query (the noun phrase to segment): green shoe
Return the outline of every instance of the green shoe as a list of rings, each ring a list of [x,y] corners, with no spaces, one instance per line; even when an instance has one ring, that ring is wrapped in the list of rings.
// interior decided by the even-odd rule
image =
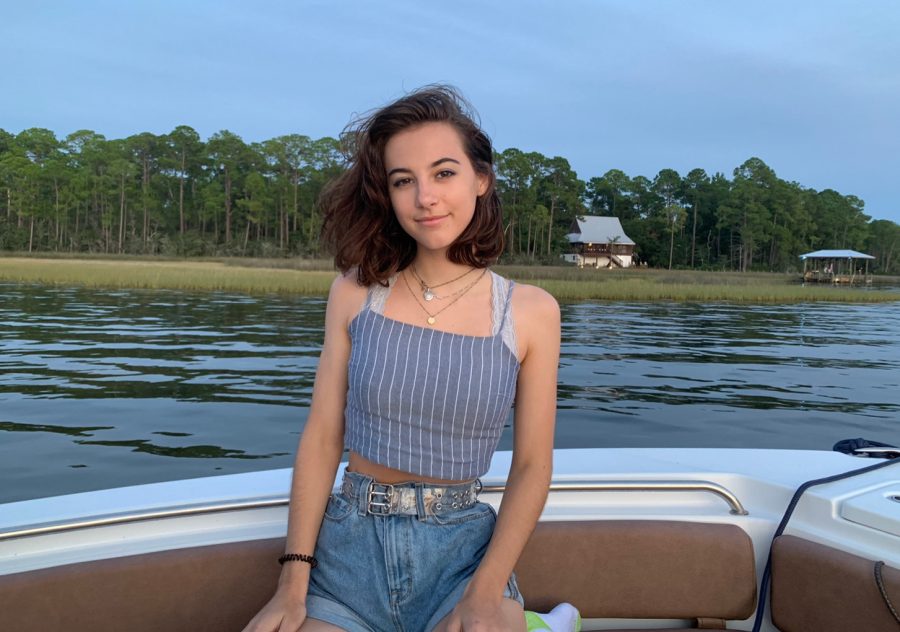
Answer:
[[[542,630],[548,630],[552,632],[580,632],[582,627],[582,622],[580,614],[576,608],[570,604],[566,603],[561,603],[555,607],[548,613],[544,614],[526,610],[525,615],[527,632],[534,632]]]
[[[525,611],[526,627],[527,632],[535,632],[541,630],[551,630],[550,626],[544,621],[538,613],[531,611]]]

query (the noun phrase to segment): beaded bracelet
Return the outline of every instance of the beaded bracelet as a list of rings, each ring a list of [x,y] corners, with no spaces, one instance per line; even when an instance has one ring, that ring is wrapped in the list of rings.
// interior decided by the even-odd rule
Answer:
[[[310,564],[311,568],[316,568],[318,564],[316,558],[310,555],[294,553],[287,553],[278,558],[278,563],[282,565],[286,562],[301,561]]]

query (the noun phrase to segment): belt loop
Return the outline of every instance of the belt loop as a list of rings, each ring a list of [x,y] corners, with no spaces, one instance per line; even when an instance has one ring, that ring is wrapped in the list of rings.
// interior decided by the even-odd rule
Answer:
[[[415,493],[417,512],[417,519],[421,522],[425,522],[427,517],[424,499],[424,483],[417,483],[415,486]]]
[[[368,494],[370,486],[373,481],[374,480],[370,477],[358,474],[354,474],[355,484],[359,485],[356,491],[356,497],[355,501],[357,505],[357,512],[359,516],[367,516],[368,500],[369,502]]]

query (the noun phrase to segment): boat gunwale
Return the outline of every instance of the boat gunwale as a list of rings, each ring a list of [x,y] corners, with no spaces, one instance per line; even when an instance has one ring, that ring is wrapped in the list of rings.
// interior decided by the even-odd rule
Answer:
[[[102,515],[62,522],[37,524],[0,532],[0,542],[14,539],[67,532],[99,527],[114,526],[147,521],[194,516],[235,511],[264,509],[289,505],[289,497],[283,495],[278,497],[260,498],[244,501],[215,501],[184,506],[159,509],[143,509],[130,512]],[[589,492],[602,491],[675,492],[698,491],[717,495],[729,505],[731,515],[750,515],[735,494],[721,484],[706,480],[642,480],[596,480],[552,481],[549,487],[549,492]],[[506,488],[505,483],[489,483],[482,486],[482,493],[503,493]]]

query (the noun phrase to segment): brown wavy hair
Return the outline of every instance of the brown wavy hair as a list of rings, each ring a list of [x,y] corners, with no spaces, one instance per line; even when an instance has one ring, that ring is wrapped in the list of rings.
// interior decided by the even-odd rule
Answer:
[[[460,135],[466,153],[476,172],[487,177],[488,186],[484,194],[477,198],[473,218],[467,227],[449,247],[447,255],[451,262],[483,268],[497,260],[504,246],[501,202],[496,192],[491,139],[477,125],[474,110],[455,88],[443,85],[430,85],[419,89],[351,123],[340,136],[348,162],[348,169],[325,187],[319,199],[319,206],[324,218],[322,232],[323,240],[334,253],[336,267],[345,273],[355,267],[358,284],[366,286],[376,282],[385,285],[391,276],[410,265],[416,254],[416,242],[401,227],[392,208],[383,157],[386,144],[398,132],[426,123],[441,122],[451,124]]]

